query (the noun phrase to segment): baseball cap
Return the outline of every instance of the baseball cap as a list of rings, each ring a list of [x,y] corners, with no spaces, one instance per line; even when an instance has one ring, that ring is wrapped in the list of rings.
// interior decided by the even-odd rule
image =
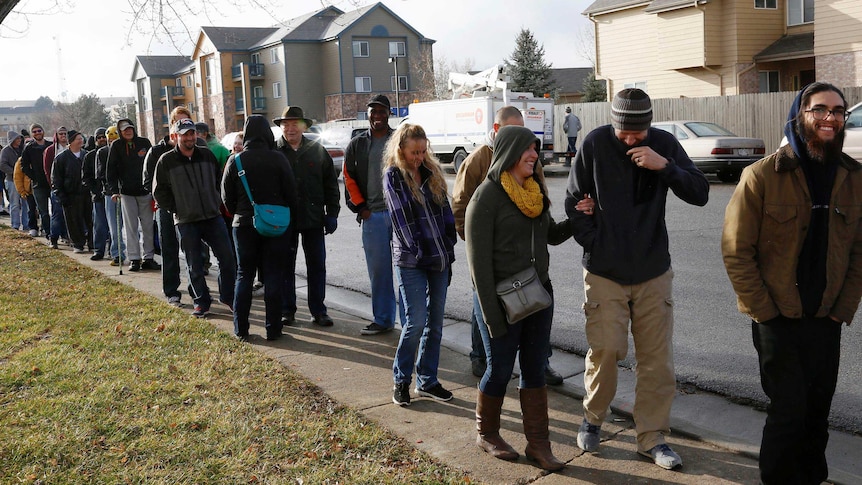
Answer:
[[[196,131],[196,125],[192,120],[188,119],[181,119],[176,122],[175,127],[175,132],[181,135],[186,133],[190,131]]]

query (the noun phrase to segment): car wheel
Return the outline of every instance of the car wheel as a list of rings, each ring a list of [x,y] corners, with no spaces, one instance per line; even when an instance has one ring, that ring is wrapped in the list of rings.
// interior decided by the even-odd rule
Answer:
[[[467,157],[468,156],[467,152],[463,149],[459,148],[453,155],[453,166],[457,174],[460,166]]]
[[[741,172],[737,170],[724,170],[718,172],[717,176],[720,181],[726,183],[734,183],[738,182],[740,178]]]

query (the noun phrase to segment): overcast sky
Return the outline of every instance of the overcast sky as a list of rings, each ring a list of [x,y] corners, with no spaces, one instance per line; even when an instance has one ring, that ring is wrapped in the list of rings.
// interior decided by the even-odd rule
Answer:
[[[61,12],[45,15],[26,15],[30,25],[23,34],[14,31],[23,29],[25,20],[18,12],[35,12],[55,3],[48,0],[22,0],[0,27],[0,50],[5,60],[0,77],[0,100],[33,100],[44,94],[58,101],[75,99],[80,95],[94,93],[101,97],[132,96],[135,88],[130,79],[135,55],[190,55],[193,46],[189,40],[181,52],[168,45],[153,41],[145,34],[134,32],[129,36],[132,16],[126,1],[70,0],[59,1]],[[593,0],[554,1],[492,0],[384,0],[384,4],[423,35],[436,41],[433,48],[434,55],[461,64],[470,58],[475,69],[487,68],[509,57],[514,48],[514,39],[521,28],[530,29],[539,43],[544,45],[546,60],[556,67],[587,67],[589,63],[579,50],[579,31],[590,28],[590,23],[581,13]],[[276,21],[266,12],[249,9],[247,0],[189,0],[195,5],[210,5],[208,14],[185,15],[183,19],[194,37],[202,25],[237,26],[272,26]],[[279,20],[287,20],[333,4],[345,12],[374,2],[360,0],[257,0],[266,4],[287,4],[276,12]],[[169,4],[178,7],[180,2],[174,1]]]

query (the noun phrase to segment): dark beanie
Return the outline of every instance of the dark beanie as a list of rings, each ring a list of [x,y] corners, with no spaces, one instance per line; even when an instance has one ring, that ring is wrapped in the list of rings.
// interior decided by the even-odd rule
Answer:
[[[106,135],[106,128],[102,127],[98,127],[95,131],[94,133],[94,137],[98,137],[100,135]]]
[[[611,114],[612,126],[618,130],[625,131],[643,131],[649,129],[652,118],[652,110],[651,101],[648,95],[640,89],[634,88],[628,88],[617,93],[613,100],[611,108]]]
[[[77,135],[82,135],[82,133],[78,131],[73,129],[68,131],[67,135],[67,143],[70,144],[74,140]],[[85,141],[86,143],[86,139],[85,137]]]

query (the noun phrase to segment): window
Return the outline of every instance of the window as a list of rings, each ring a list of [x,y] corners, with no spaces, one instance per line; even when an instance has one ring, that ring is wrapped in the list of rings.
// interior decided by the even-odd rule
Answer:
[[[761,71],[758,73],[759,77],[759,92],[764,93],[775,92],[779,91],[779,71]]]
[[[253,97],[256,98],[260,98],[264,97],[263,88],[263,86],[254,86],[253,89]]]
[[[175,79],[175,85],[178,87],[182,87],[182,78],[180,77]]]
[[[814,22],[814,0],[787,0],[788,17],[787,22],[788,25],[796,25],[806,23]]]
[[[270,51],[271,57],[270,61],[273,65],[274,64],[279,62],[279,58],[278,49],[273,47]]]
[[[148,103],[146,94],[146,88],[147,86],[146,79],[141,79],[139,83],[139,93],[141,108],[142,112],[148,110]]]
[[[194,103],[189,103],[187,106],[187,107],[192,114],[196,113],[195,112],[195,108]]]
[[[371,83],[371,77],[355,77],[355,88],[356,92],[372,92]]]
[[[366,41],[353,41],[352,46],[353,44],[353,57],[369,57],[369,43]]]
[[[260,64],[260,53],[255,53],[251,54],[251,63],[254,64]]]
[[[389,42],[389,57],[406,57],[406,51],[405,42],[400,41],[398,42]]]
[[[756,9],[777,9],[777,0],[755,0],[754,5]]]
[[[356,117],[354,117],[358,120],[366,120],[368,119],[367,112],[363,111],[361,112],[357,112]]]
[[[646,92],[647,90],[647,82],[645,81],[638,81],[640,82],[629,83],[625,83],[624,86],[625,89],[634,88],[640,89]]]
[[[214,94],[216,89],[214,85],[216,77],[215,76],[215,66],[214,59],[210,58],[205,61],[205,68],[206,84],[207,94]]]
[[[398,76],[398,82],[397,91],[403,92],[408,90],[407,77],[405,76]],[[396,80],[395,76],[390,76],[391,88],[392,91],[396,91]]]
[[[193,85],[193,75],[187,75],[186,78],[186,86],[188,87],[192,87]]]
[[[280,82],[277,82],[273,83],[273,98],[281,98],[281,86]]]

